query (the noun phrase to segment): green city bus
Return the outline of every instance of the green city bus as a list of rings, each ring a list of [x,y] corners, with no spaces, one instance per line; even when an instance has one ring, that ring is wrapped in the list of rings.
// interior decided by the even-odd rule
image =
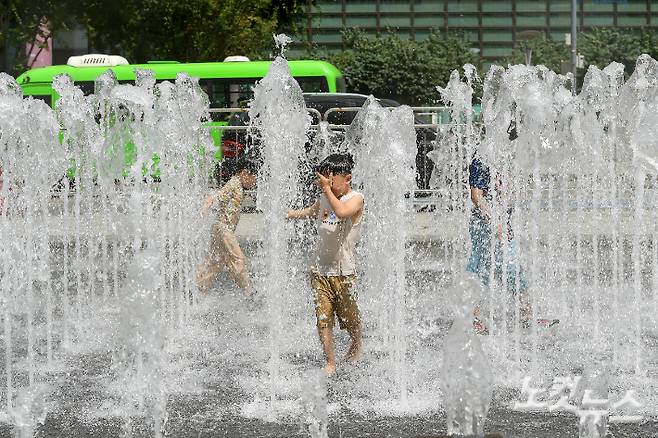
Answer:
[[[150,61],[145,64],[130,64],[121,56],[99,55],[85,55],[77,57],[71,57],[66,65],[57,65],[32,69],[20,75],[17,80],[23,91],[24,95],[43,100],[54,108],[58,95],[52,88],[53,77],[66,72],[85,94],[93,93],[95,79],[109,69],[113,70],[119,83],[135,83],[135,69],[148,69],[153,71],[157,82],[175,80],[177,74],[182,72],[199,79],[199,84],[208,95],[211,109],[244,107],[253,96],[252,86],[267,74],[271,61],[250,61],[244,57],[228,57],[224,62],[182,63],[175,61]],[[315,60],[288,61],[292,76],[296,79],[304,92],[345,92],[345,83],[342,73],[334,66],[328,62]],[[221,147],[222,129],[212,129],[212,126],[225,125],[230,113],[211,113],[210,132],[217,149],[215,157],[221,160]]]

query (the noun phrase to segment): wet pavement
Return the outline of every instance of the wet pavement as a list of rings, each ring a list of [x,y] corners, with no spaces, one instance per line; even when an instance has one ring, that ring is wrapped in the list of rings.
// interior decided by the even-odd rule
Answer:
[[[41,375],[40,379],[49,384],[47,417],[33,435],[39,437],[154,437],[159,429],[162,437],[309,437],[300,406],[300,389],[305,385],[304,376],[322,366],[322,358],[313,331],[312,318],[305,318],[309,324],[290,327],[281,344],[279,383],[269,381],[268,357],[271,350],[267,321],[262,319],[263,303],[248,303],[237,292],[223,293],[216,290],[200,303],[188,330],[169,334],[169,342],[161,358],[166,365],[161,368],[154,367],[141,376],[152,383],[139,390],[135,380],[121,378],[136,371],[117,360],[116,352],[99,351],[106,341],[101,317],[78,336],[78,347],[60,356],[60,370]],[[395,397],[395,388],[386,377],[385,356],[375,336],[367,336],[362,366],[353,368],[342,367],[327,383],[330,437],[437,437],[445,434],[445,415],[441,407],[437,358],[450,321],[439,319],[425,321],[423,334],[410,336],[414,357],[410,362],[409,402],[405,408]],[[485,430],[503,437],[578,437],[577,417],[571,414],[518,412],[510,409],[514,402],[520,400],[519,389],[497,385]],[[611,425],[609,433],[611,437],[658,437],[658,420],[650,417],[641,424]],[[280,399],[274,403],[267,402],[268,387],[277,386]],[[292,313],[301,319],[308,306],[298,305]],[[155,410],[157,393],[162,394],[164,411]],[[338,350],[346,348],[347,338],[341,333],[338,337]],[[0,425],[0,436],[12,436],[10,426]]]

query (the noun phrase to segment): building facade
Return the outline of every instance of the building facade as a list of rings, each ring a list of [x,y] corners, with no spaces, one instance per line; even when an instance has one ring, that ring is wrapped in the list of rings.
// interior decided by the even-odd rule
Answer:
[[[301,53],[305,44],[310,43],[321,52],[335,52],[345,48],[341,33],[343,29],[356,27],[371,35],[390,29],[411,39],[421,40],[427,37],[433,29],[461,32],[471,43],[474,50],[481,55],[485,64],[510,56],[517,47],[525,31],[540,31],[549,38],[558,41],[565,41],[565,34],[570,33],[571,19],[571,0],[317,0],[315,4],[308,7],[307,19],[302,34],[298,36],[294,50]],[[658,0],[578,0],[578,31],[598,27],[639,28],[649,26],[658,29]]]

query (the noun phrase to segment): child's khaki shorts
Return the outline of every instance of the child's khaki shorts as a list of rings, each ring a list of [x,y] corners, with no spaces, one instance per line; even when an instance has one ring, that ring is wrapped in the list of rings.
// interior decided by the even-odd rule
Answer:
[[[350,333],[358,329],[360,325],[360,315],[358,306],[355,298],[350,291],[350,289],[356,277],[354,275],[344,276],[328,276],[322,275],[316,272],[311,272],[311,284],[315,291],[315,296],[317,327],[322,328],[332,327],[336,324],[334,314],[338,317],[339,323],[341,329],[347,329]]]

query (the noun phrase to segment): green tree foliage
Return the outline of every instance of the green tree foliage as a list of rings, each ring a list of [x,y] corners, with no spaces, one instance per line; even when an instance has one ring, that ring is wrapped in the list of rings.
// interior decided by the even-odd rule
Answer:
[[[380,98],[391,98],[405,104],[416,105],[432,104],[437,102],[439,96],[436,90],[436,85],[445,86],[452,70],[461,68],[466,63],[478,64],[478,57],[470,51],[466,42],[458,36],[434,32],[425,41],[414,41],[400,37],[392,32],[372,37],[358,30],[349,30],[344,32],[344,38],[349,49],[328,58],[345,74],[350,89],[355,92],[374,95]]]
[[[628,76],[633,72],[637,58],[642,54],[646,53],[658,60],[658,36],[655,29],[645,28],[638,30],[603,28],[597,28],[579,35],[578,50],[584,57],[587,64],[593,64],[602,69],[613,61],[619,62],[625,65],[625,71]]]
[[[658,36],[654,29],[644,28],[639,30],[606,28],[595,28],[578,34],[578,53],[584,57],[586,66],[593,65],[603,68],[613,61],[619,62],[625,65],[625,71],[627,75],[632,74],[637,59],[643,52],[658,60]],[[520,44],[520,46],[515,52],[513,56],[502,61],[505,64],[517,64],[525,62],[524,43],[532,52],[532,64],[536,65],[541,64],[556,72],[560,72],[561,61],[570,62],[570,48],[560,41],[553,41],[541,36]]]
[[[570,61],[570,48],[562,41],[555,41],[548,39],[543,35],[521,42],[512,56],[503,60],[503,64],[525,64],[526,60],[526,50],[531,50],[531,63],[534,65],[543,65],[552,70],[559,73],[561,68],[561,61]]]
[[[303,14],[308,1],[301,0],[58,0],[0,0],[0,50],[10,48],[16,49],[16,59],[9,60],[17,73],[28,68],[24,44],[35,44],[34,51],[39,51],[36,36],[45,37],[76,25],[83,25],[87,30],[91,46],[98,50],[123,55],[131,62],[144,62],[151,59],[170,59],[182,61],[213,61],[220,60],[229,55],[243,55],[258,57],[268,54],[273,45],[272,34],[285,30],[294,31],[296,22]],[[46,28],[41,23],[49,23]]]
[[[183,61],[218,61],[229,55],[263,56],[273,46],[272,35],[293,24],[303,14],[306,1],[294,0],[185,0],[80,0],[84,5],[82,20],[87,27],[91,44],[99,50],[121,54],[131,62],[144,62],[151,59],[165,59]]]
[[[0,51],[15,52],[12,57],[4,56],[9,65],[5,65],[5,69],[10,71],[19,72],[31,67],[28,63],[28,54],[31,53],[35,55],[45,48],[45,42],[49,36],[60,30],[70,28],[75,22],[75,10],[67,0],[0,0]]]

